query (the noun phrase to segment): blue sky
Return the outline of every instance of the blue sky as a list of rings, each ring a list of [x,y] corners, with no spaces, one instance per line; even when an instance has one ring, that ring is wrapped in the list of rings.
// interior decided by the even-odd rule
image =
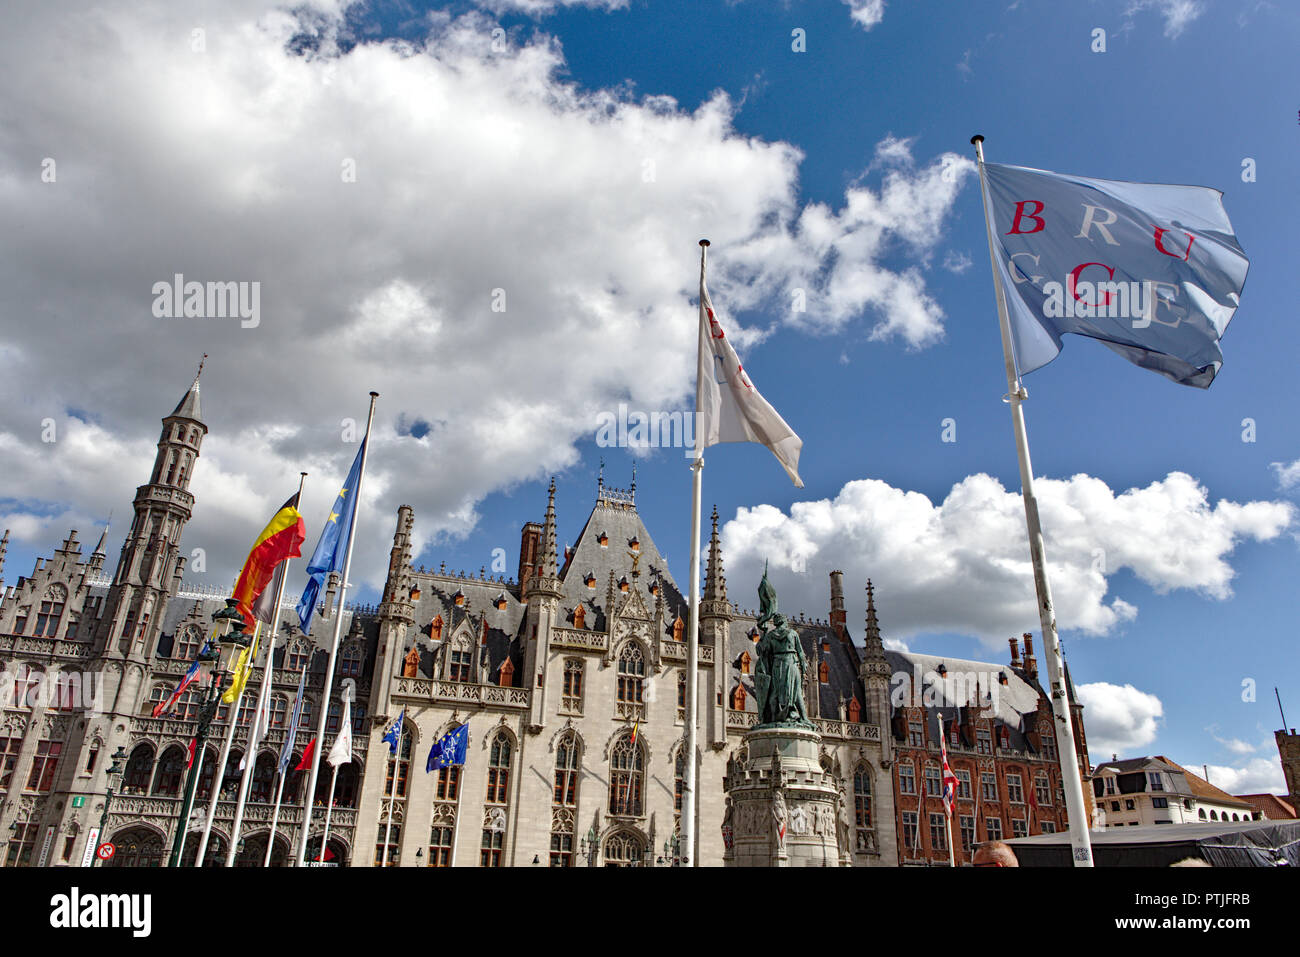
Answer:
[[[0,182],[33,232],[25,250],[12,238],[0,313],[11,330],[3,432],[23,463],[0,505],[16,530],[4,576],[12,582],[63,536],[116,509],[120,531],[162,415],[184,388],[199,352],[213,352],[203,397],[212,435],[195,479],[200,504],[187,539],[211,543],[210,580],[224,581],[302,461],[322,478],[308,498],[311,537],[351,453],[321,442],[341,415],[361,416],[369,387],[381,397],[371,516],[361,519],[362,597],[377,593],[397,504],[414,504],[425,564],[477,570],[504,547],[513,573],[520,524],[541,517],[548,475],[557,475],[561,539],[574,540],[592,503],[599,459],[611,484],[627,484],[634,455],[595,445],[595,414],[626,400],[634,410],[688,407],[698,237],[711,237],[710,289],[756,385],[804,439],[800,491],[760,446],[723,446],[708,452],[704,495],[724,519],[731,597],[751,605],[762,560],[772,560],[777,589],[811,614],[826,616],[826,571],[843,567],[851,585],[850,622],[860,636],[863,578],[874,578],[884,632],[917,651],[1005,661],[1008,636],[1036,631],[980,197],[969,167],[945,194],[936,175],[947,153],[966,161],[980,131],[989,160],[1114,179],[1216,186],[1252,265],[1218,378],[1208,392],[1177,386],[1072,336],[1057,361],[1026,378],[1030,444],[1041,495],[1064,641],[1076,684],[1089,687],[1093,758],[1162,752],[1233,790],[1281,789],[1273,685],[1300,715],[1300,683],[1294,675],[1295,492],[1272,465],[1300,460],[1296,421],[1293,241],[1297,12],[1280,3],[1097,0],[1088,4],[891,2],[870,2],[497,2],[441,5],[317,5],[318,54],[284,53],[289,29],[262,3],[146,14],[112,4],[75,20],[119,32],[121,52],[82,50],[122,112],[134,97],[162,98],[110,131],[83,80],[61,76],[46,112],[3,94],[16,129],[0,146]],[[139,270],[139,282],[186,273],[265,280],[268,318],[257,332],[170,326],[163,338],[121,277]],[[686,580],[690,478],[680,449],[637,453],[638,506],[679,581]],[[51,402],[85,446],[42,451],[30,423]],[[356,156],[369,213],[328,191],[340,157]],[[72,203],[50,200],[29,172],[42,156],[58,155]],[[917,565],[904,545],[909,507],[935,530],[936,552]],[[512,325],[484,333],[492,314],[467,308],[500,284],[512,296]],[[93,308],[114,359],[74,342],[73,319]],[[74,248],[88,221],[113,223],[116,252]],[[509,68],[476,45],[497,23],[508,32]],[[276,380],[267,347],[297,351],[289,384]],[[810,232],[818,209],[841,244],[829,254]],[[207,32],[200,79],[186,44],[196,23]],[[219,168],[203,154],[221,128],[230,134]],[[791,315],[789,290],[808,287],[808,314]],[[545,109],[523,109],[534,87],[559,96]],[[847,222],[849,197],[874,201],[866,218]],[[636,176],[641,134],[657,180]],[[195,100],[163,90],[181,76],[196,84]],[[477,116],[451,126],[455,102],[474,102]],[[71,242],[78,264],[53,268],[51,257]],[[844,292],[858,276],[874,276],[870,295]],[[36,312],[49,322],[39,337],[19,317]],[[77,475],[111,459],[104,482]],[[813,517],[818,502],[835,518],[829,531]],[[627,122],[602,124],[597,101]],[[954,419],[957,441],[941,442],[944,419]],[[1106,52],[1091,52],[1096,28],[1106,30]],[[427,161],[428,179],[397,182]],[[413,44],[397,58],[389,38]],[[82,198],[97,216],[69,211]]]

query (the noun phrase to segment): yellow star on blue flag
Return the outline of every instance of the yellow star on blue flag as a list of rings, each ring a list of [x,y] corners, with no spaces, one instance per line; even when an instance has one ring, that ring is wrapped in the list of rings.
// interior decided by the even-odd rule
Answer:
[[[363,440],[343,488],[341,488],[306,569],[309,579],[297,608],[302,631],[308,633],[311,620],[317,606],[321,590],[329,574],[342,571],[348,539],[356,508],[356,496],[349,494],[358,484],[365,445]]]

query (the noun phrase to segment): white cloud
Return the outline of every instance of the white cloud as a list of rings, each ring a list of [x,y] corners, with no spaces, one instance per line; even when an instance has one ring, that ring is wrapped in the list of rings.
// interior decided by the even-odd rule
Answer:
[[[869,30],[883,19],[885,6],[884,0],[842,0],[850,9],[850,16],[853,21],[864,28]]]
[[[826,572],[839,567],[851,583],[873,578],[885,633],[899,638],[925,632],[953,632],[980,636],[994,646],[1038,624],[1021,496],[984,473],[957,482],[942,502],[874,480],[849,481],[834,498],[794,503],[788,514],[770,505],[741,509],[721,529],[730,582],[756,582],[770,559],[776,589],[792,607],[815,611],[828,606]],[[1079,474],[1067,480],[1039,479],[1037,489],[1058,621],[1063,629],[1103,635],[1136,618],[1138,608],[1108,594],[1108,577],[1126,568],[1159,593],[1186,588],[1220,600],[1230,596],[1234,571],[1228,560],[1239,541],[1273,539],[1291,524],[1295,508],[1286,502],[1210,503],[1207,490],[1186,473],[1174,472],[1148,486],[1115,493],[1099,479]],[[850,613],[860,621],[865,600],[856,589],[850,590]]]
[[[1274,462],[1269,465],[1274,470],[1278,480],[1279,487],[1285,491],[1296,487],[1300,482],[1300,458],[1290,463]]]
[[[956,274],[962,274],[970,268],[973,262],[970,256],[963,251],[954,250],[950,250],[946,253],[942,264],[943,268]]]
[[[1277,759],[1258,757],[1248,761],[1243,765],[1231,766],[1208,764],[1209,782],[1230,794],[1272,793],[1285,795],[1287,791],[1280,763]],[[1202,763],[1178,761],[1185,767],[1198,774],[1202,774]]]
[[[1224,738],[1218,733],[1219,729],[1217,725],[1212,725],[1205,730],[1212,738],[1231,753],[1240,755],[1254,753],[1257,747],[1239,738]]]
[[[1130,18],[1137,13],[1148,9],[1153,10],[1164,19],[1164,33],[1166,37],[1175,38],[1181,34],[1186,27],[1204,12],[1204,4],[1197,0],[1130,0],[1124,15]]]
[[[1139,690],[1130,684],[1118,685],[1104,682],[1077,685],[1076,692],[1084,707],[1084,720],[1090,757],[1094,765],[1110,760],[1113,754],[1122,757],[1140,756],[1144,753],[1142,749],[1155,739],[1163,713],[1163,704],[1157,696]]]
[[[535,16],[552,12],[558,7],[566,8],[584,6],[613,11],[627,8],[630,0],[474,0],[478,5],[497,14],[516,12]]]
[[[600,410],[682,408],[694,379],[696,239],[712,238],[712,293],[724,315],[764,308],[770,321],[836,330],[867,313],[872,337],[918,347],[942,338],[944,317],[916,267],[932,250],[972,164],[952,153],[851,186],[840,209],[798,203],[800,150],[736,133],[733,102],[721,91],[690,112],[669,98],[573,86],[558,43],[538,30],[525,45],[494,52],[489,16],[430,13],[425,41],[381,43],[345,36],[339,1],[300,5],[294,15],[253,0],[234,0],[204,10],[200,45],[192,8],[121,1],[36,7],[0,32],[0,56],[24,84],[0,87],[0,197],[7,227],[0,236],[0,446],[6,450],[6,487],[31,499],[4,502],[17,533],[45,549],[69,507],[91,519],[125,507],[147,474],[159,423],[187,386],[200,353],[211,352],[202,386],[209,433],[193,480],[198,502],[183,545],[207,549],[210,579],[225,582],[269,513],[309,470],[304,512],[322,515],[350,462],[356,443],[342,440],[340,420],[364,416],[367,390],[381,391],[354,566],[369,585],[382,579],[397,504],[415,506],[417,549],[436,534],[468,534],[484,495],[572,465]],[[249,330],[232,321],[153,318],[151,285],[180,272],[193,281],[261,281],[261,325]],[[808,313],[787,314],[793,288],[807,290]],[[59,442],[40,442],[40,421],[62,422]],[[573,357],[582,374],[553,375],[560,357]],[[56,182],[41,182],[41,157],[56,160]],[[418,439],[398,426],[419,421],[429,428]],[[731,323],[737,342],[763,334]],[[941,178],[947,160],[959,175]]]

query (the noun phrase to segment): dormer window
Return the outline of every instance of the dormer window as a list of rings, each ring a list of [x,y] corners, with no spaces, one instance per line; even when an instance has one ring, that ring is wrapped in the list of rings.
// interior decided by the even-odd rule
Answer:
[[[575,607],[573,615],[573,624],[575,628],[585,628],[585,609],[583,605],[579,605]]]
[[[600,547],[604,548],[608,546],[608,535],[602,531],[599,535],[597,540]]]
[[[750,630],[748,636],[751,641],[757,643],[760,638],[760,634],[757,628],[755,627]]]
[[[827,661],[823,660],[819,663],[819,681],[824,684],[829,683],[829,669]]]
[[[742,653],[739,660],[740,668],[742,674],[746,675],[750,674],[750,669],[752,661],[750,654],[747,651]]]
[[[594,571],[589,571],[585,577],[584,582],[587,588],[594,589],[596,585],[596,576],[594,575]]]
[[[453,602],[455,606],[460,607],[464,606],[466,598],[462,590],[458,590],[453,597]]]
[[[656,580],[650,583],[649,590],[650,595],[657,597],[660,592],[660,587],[658,581]]]
[[[502,611],[506,610],[508,603],[507,597],[504,592],[499,594],[495,600],[496,609]]]
[[[946,665],[944,663],[940,663],[936,670],[937,673],[941,678],[946,677],[947,671]]]
[[[433,641],[440,641],[442,637],[443,627],[443,618],[439,615],[432,620],[430,627],[430,635]]]
[[[625,593],[629,591],[629,584],[625,576],[619,580],[618,585],[619,591]]]
[[[684,623],[681,617],[679,615],[675,620],[672,627],[672,636],[673,640],[679,642],[683,640]]]
[[[640,550],[639,549],[640,544],[638,539],[634,537],[628,543],[629,549],[635,552]]]
[[[856,723],[861,721],[861,705],[855,695],[850,701],[847,708],[848,720]]]

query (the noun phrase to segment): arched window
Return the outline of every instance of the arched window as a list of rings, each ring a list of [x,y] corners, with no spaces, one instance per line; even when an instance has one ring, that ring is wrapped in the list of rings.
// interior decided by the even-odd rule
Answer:
[[[111,839],[118,852],[101,866],[107,867],[159,867],[162,863],[164,853],[163,838],[149,828],[137,827],[115,833]]]
[[[62,585],[56,584],[49,587],[45,594],[45,599],[39,605],[34,636],[57,637],[60,623],[66,603],[67,591]]]
[[[121,794],[142,795],[147,793],[152,776],[154,761],[154,751],[152,746],[147,744],[140,744],[132,752],[127,764],[122,783]]]
[[[353,640],[347,643],[342,650],[339,672],[343,677],[357,677],[361,675],[364,653],[364,648],[360,641]]]
[[[631,732],[625,732],[619,738],[611,754],[609,809],[609,814],[640,816],[642,812],[642,802],[644,787],[644,758],[641,743],[632,741]]]
[[[585,628],[585,616],[586,614],[584,605],[579,604],[575,607],[573,615],[573,626],[578,629]]]
[[[217,751],[210,748],[204,750],[203,760],[196,795],[197,799],[205,800],[211,797],[213,782],[215,778],[219,756]]]
[[[179,451],[173,451],[171,456],[166,479],[164,484],[171,485],[174,479],[179,461]]]
[[[508,817],[506,809],[509,801],[509,781],[513,747],[510,737],[505,731],[499,731],[490,746],[486,803],[481,841],[480,865],[486,867],[501,867],[506,827]]]
[[[687,687],[686,680],[686,676],[684,672],[679,672],[677,680],[677,721],[685,721],[686,707],[686,693]]]
[[[865,764],[859,764],[853,774],[854,804],[854,818],[856,833],[856,848],[861,851],[870,845],[866,834],[872,827],[871,773]]]
[[[183,775],[186,769],[186,751],[178,746],[173,746],[167,750],[159,761],[152,792],[153,796],[174,797],[178,795]]]
[[[1207,820],[1207,814],[1205,808],[1199,808],[1198,815],[1200,820]]]
[[[472,654],[469,639],[463,634],[453,640],[449,653],[448,670],[448,680],[456,682],[471,682]]]
[[[621,651],[618,661],[617,696],[620,717],[627,717],[630,709],[639,709],[643,701],[643,686],[645,670],[644,658],[639,646],[634,642],[628,642]]]
[[[272,803],[274,794],[274,782],[277,769],[277,760],[270,752],[263,752],[257,757],[252,776],[248,800],[254,803]]]
[[[1211,810],[1210,814],[1210,818],[1213,822],[1219,820],[1218,814],[1217,810]]]
[[[24,663],[17,666],[14,670],[13,700],[12,705],[16,708],[26,709],[35,707],[40,699],[40,691],[42,683],[45,679],[45,674],[43,670]]]
[[[640,866],[643,862],[644,846],[639,836],[626,832],[620,832],[610,836],[606,841],[604,849],[604,861],[606,866],[617,867],[627,867]]]
[[[508,735],[501,730],[491,744],[487,785],[486,802],[492,804],[508,804],[508,785],[512,753],[512,744]]]
[[[682,808],[682,800],[685,764],[683,748],[679,748],[674,762],[674,811],[676,815],[680,815]]]
[[[564,664],[562,699],[561,705],[564,712],[581,714],[583,707],[583,683],[585,666],[582,659],[574,658],[567,658]]]
[[[738,684],[733,690],[731,697],[731,706],[732,710],[741,711],[745,710],[747,696],[744,686]]]
[[[749,675],[752,661],[750,654],[747,651],[742,653],[740,660],[740,668],[742,675]]]
[[[572,807],[576,805],[577,790],[580,764],[579,747],[576,734],[570,731],[565,733],[556,747],[555,780],[553,803],[557,806]]]
[[[430,627],[430,636],[433,641],[439,641],[442,639],[443,625],[443,620],[440,614],[432,620]]]
[[[300,672],[308,662],[311,647],[308,641],[300,639],[291,643],[286,649],[284,661],[284,668],[293,672]]]
[[[198,654],[203,636],[202,631],[199,626],[191,624],[182,628],[176,637],[172,658],[191,662]]]
[[[861,705],[855,695],[850,701],[847,708],[848,718],[849,722],[860,722],[861,718]]]

